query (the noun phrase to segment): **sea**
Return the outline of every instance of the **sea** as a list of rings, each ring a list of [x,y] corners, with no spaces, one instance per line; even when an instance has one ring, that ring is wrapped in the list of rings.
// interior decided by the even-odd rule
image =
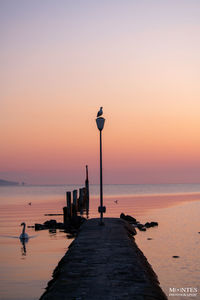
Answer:
[[[119,217],[122,212],[132,216],[142,223],[153,221],[158,222],[158,227],[150,228],[143,232],[137,231],[135,238],[136,242],[148,260],[158,277],[161,287],[169,299],[200,299],[200,184],[147,184],[123,185],[103,185],[103,200],[106,207],[105,217]],[[62,230],[51,231],[47,230],[36,231],[28,226],[32,226],[36,223],[42,223],[47,220],[54,219],[63,222],[63,216],[45,216],[45,214],[62,214],[63,208],[66,204],[66,192],[80,189],[83,185],[45,185],[41,186],[26,185],[22,186],[0,186],[0,193],[0,300],[38,300],[45,290],[47,283],[51,278],[53,272],[59,261],[64,255],[73,239]],[[90,185],[90,205],[88,218],[99,217],[98,209],[99,203],[99,185]],[[27,225],[26,231],[30,237],[27,243],[22,244],[19,238],[22,230],[22,221]]]

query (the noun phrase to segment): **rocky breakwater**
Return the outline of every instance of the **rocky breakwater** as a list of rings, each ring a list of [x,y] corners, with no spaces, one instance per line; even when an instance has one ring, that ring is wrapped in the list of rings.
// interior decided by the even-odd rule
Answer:
[[[47,229],[51,231],[56,230],[56,229],[63,230],[68,233],[73,234],[74,236],[77,234],[80,227],[86,220],[84,217],[78,216],[73,216],[66,222],[65,223],[59,222],[53,219],[45,221],[43,224],[34,223],[36,224],[33,226],[27,226],[35,228],[35,231],[43,230]]]
[[[158,279],[152,268],[143,254],[136,244],[134,238],[136,233],[135,228],[123,219],[117,218],[105,218],[102,226],[99,225],[99,219],[91,219],[84,223],[81,227],[78,235],[69,248],[69,249],[53,272],[53,279],[49,282],[45,293],[41,296],[40,300],[71,300],[75,299],[84,300],[125,300],[166,300],[167,298],[159,285]]]
[[[144,224],[141,223],[133,217],[129,215],[125,215],[124,213],[121,213],[120,218],[126,221],[130,224],[134,226],[134,227],[139,229],[141,231],[146,231],[147,228],[155,227],[158,226],[158,222],[153,221],[149,222],[147,222]]]

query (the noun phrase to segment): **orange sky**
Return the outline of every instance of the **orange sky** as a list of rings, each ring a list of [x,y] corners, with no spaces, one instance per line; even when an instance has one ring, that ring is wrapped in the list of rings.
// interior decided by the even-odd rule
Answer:
[[[164,3],[156,0],[139,2],[135,1],[87,1],[83,3],[67,1],[39,1],[30,2],[29,1],[1,1],[0,18],[1,26],[1,85],[0,134],[1,138],[0,161],[0,178],[9,179],[31,183],[78,183],[84,180],[84,165],[89,164],[91,182],[98,182],[99,168],[99,138],[95,122],[96,113],[100,106],[104,106],[104,114],[106,121],[103,133],[103,145],[104,183],[122,183],[199,182],[200,174],[200,120],[199,116],[200,106],[200,60],[199,56],[200,50],[200,3],[196,1],[168,1]]]

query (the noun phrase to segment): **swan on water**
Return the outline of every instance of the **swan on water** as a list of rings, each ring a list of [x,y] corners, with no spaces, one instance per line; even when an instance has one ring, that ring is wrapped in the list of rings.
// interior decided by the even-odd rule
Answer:
[[[22,225],[20,226],[23,226],[22,232],[19,238],[21,239],[19,240],[25,240],[29,239],[29,237],[27,233],[25,233],[25,229],[26,225],[24,222],[20,224]]]
[[[97,117],[101,116],[103,113],[103,107],[100,107],[100,109],[97,114]]]

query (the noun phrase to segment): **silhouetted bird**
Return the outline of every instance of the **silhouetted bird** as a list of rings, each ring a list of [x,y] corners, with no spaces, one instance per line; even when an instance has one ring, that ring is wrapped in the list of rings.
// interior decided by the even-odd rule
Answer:
[[[118,200],[114,200],[115,203],[118,204]]]
[[[97,114],[97,117],[101,116],[103,113],[103,107],[100,107],[100,109]]]
[[[26,233],[25,232],[26,225],[24,222],[20,224],[22,225],[20,226],[23,226],[22,232],[19,238],[21,239],[19,240],[28,240],[29,238],[28,234]]]
[[[27,204],[31,206],[33,204],[30,202]]]

